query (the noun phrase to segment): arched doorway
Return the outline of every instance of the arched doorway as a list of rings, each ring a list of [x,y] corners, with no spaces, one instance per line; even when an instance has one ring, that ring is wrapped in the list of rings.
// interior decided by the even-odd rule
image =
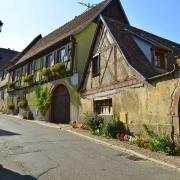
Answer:
[[[67,89],[64,85],[58,85],[53,92],[52,98],[51,115],[51,121],[55,123],[63,123],[65,124],[70,122],[70,97],[69,93]]]

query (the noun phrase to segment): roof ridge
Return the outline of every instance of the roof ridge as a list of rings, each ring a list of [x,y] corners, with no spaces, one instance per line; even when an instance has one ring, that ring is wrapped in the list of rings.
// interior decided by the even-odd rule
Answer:
[[[72,19],[67,22],[61,26],[49,33],[42,38],[44,38],[51,34],[52,33],[53,33],[60,30],[61,29],[71,23],[78,18],[79,18],[85,14],[93,10],[94,9],[95,9],[99,6],[100,6],[104,3],[109,2],[107,1],[112,1],[110,0],[103,0],[103,1],[99,3],[95,6],[86,11],[84,11],[80,14],[78,16],[74,16],[76,17]]]
[[[144,32],[157,37],[169,42],[169,43],[173,43],[175,45],[179,46],[180,49],[180,44],[171,40],[168,39],[155,34],[147,31],[134,26],[125,24],[117,20],[104,16],[102,17],[108,20],[113,21],[121,25],[121,26],[124,25],[124,26],[133,28]]]
[[[1,50],[6,50],[19,53],[19,51],[13,50],[9,48],[2,48],[0,47]]]

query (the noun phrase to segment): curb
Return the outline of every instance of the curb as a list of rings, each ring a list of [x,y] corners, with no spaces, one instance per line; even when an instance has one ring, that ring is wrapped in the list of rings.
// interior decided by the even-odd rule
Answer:
[[[88,140],[101,145],[108,147],[112,149],[126,153],[130,155],[134,155],[138,157],[143,159],[148,160],[157,164],[159,164],[167,167],[176,169],[176,170],[180,171],[180,167],[176,166],[176,165],[159,160],[155,159],[150,157],[126,148],[115,145],[112,144],[107,142],[90,137],[74,131],[67,129],[61,125],[56,125],[49,123],[50,124],[39,121],[36,121],[26,120],[27,122],[34,123],[44,126],[52,128],[61,129],[65,131]],[[8,115],[4,115],[7,116],[22,120],[22,118],[16,116]],[[67,125],[66,126],[67,128]]]

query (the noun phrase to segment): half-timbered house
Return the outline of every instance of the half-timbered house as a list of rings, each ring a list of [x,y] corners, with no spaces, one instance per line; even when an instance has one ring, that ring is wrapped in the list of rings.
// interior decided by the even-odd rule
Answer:
[[[28,109],[32,112],[35,119],[40,119],[40,114],[37,110],[32,101],[33,101],[35,90],[39,85],[48,87],[50,96],[52,96],[52,104],[44,118],[49,121],[59,123],[68,123],[71,121],[78,119],[79,109],[79,95],[77,91],[84,67],[85,63],[87,59],[98,21],[100,14],[117,20],[125,24],[129,24],[128,20],[126,16],[119,0],[105,0],[95,6],[96,7],[91,8],[56,30],[37,41],[18,61],[18,62],[9,68],[10,77],[9,78],[9,98],[11,98],[16,107],[16,112],[19,112],[17,104],[21,99],[26,98],[28,102]],[[55,64],[57,64],[63,68],[63,74],[57,75],[57,73],[51,73],[51,77],[46,77]]]
[[[138,134],[143,132],[143,125],[149,125],[157,130],[165,129],[170,133],[175,127],[175,131],[179,133],[180,125],[180,78],[178,62],[176,56],[180,54],[180,44],[178,44],[121,22],[108,17],[101,16],[95,35],[87,62],[84,71],[79,88],[79,91],[81,95],[81,105],[80,112],[94,112],[110,120],[114,115],[119,116],[121,121],[128,125],[131,131]]]

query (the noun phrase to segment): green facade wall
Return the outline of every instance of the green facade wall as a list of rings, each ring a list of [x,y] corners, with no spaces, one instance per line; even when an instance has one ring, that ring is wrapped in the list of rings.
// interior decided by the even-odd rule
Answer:
[[[79,79],[81,77],[83,72],[84,66],[89,54],[89,51],[91,47],[92,42],[96,28],[96,24],[95,23],[91,23],[86,29],[75,36],[76,42],[77,42],[76,51],[76,55],[77,63],[76,61],[77,66],[75,67],[77,67],[77,71],[79,75]]]
[[[69,77],[67,77],[53,81],[43,84],[40,85],[43,86],[47,86],[49,90],[50,94],[51,94],[56,87],[61,84],[65,85],[70,95],[70,117],[71,121],[76,120],[78,120],[80,102],[79,97],[79,95],[77,91],[77,86],[78,88],[80,78],[81,78],[86,61],[89,54],[89,50],[90,50],[95,31],[96,27],[96,23],[91,23],[91,24],[87,26],[84,30],[75,35],[76,42],[75,57],[75,65],[73,75]],[[48,111],[45,117],[41,116],[34,105],[33,99],[34,99],[35,94],[35,90],[37,87],[37,85],[34,86],[26,87],[22,89],[16,90],[13,91],[9,93],[9,98],[14,100],[14,103],[17,107],[17,99],[19,96],[21,100],[23,97],[24,92],[26,92],[26,98],[28,102],[29,110],[32,112],[35,119],[43,119],[47,121],[49,121],[49,113]]]

